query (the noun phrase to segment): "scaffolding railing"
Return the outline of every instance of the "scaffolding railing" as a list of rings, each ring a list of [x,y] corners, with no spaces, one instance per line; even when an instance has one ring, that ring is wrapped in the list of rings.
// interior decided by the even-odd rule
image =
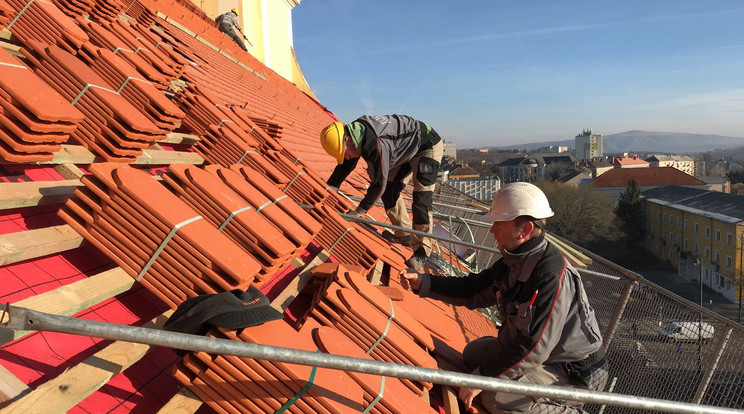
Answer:
[[[641,276],[564,239],[557,238],[593,260],[587,269],[581,271],[586,290],[602,330],[608,353],[610,378],[615,393],[680,402],[740,409],[744,409],[744,326],[699,306],[645,279]],[[441,185],[435,190],[434,217],[449,231],[449,237],[438,239],[446,243],[463,245],[473,250],[474,256],[471,265],[475,271],[491,266],[501,256],[489,231],[490,224],[478,221],[488,206],[446,185]],[[597,406],[585,407],[586,411],[608,413],[635,413],[635,409],[619,406],[603,407]],[[662,335],[662,330],[667,332],[678,328],[688,330],[678,335]],[[465,204],[480,205],[482,210],[461,207]]]

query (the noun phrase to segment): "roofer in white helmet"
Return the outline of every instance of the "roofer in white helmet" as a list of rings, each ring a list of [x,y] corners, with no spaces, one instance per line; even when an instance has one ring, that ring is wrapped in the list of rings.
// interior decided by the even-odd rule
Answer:
[[[494,222],[491,229],[503,257],[488,269],[460,278],[417,273],[410,268],[400,272],[400,281],[404,288],[410,287],[420,296],[433,298],[451,304],[465,306],[472,309],[497,305],[502,323],[498,337],[482,337],[471,342],[463,349],[463,357],[473,374],[540,384],[570,386],[599,390],[604,388],[607,378],[607,363],[599,327],[578,273],[562,256],[555,246],[545,240],[544,231],[546,220],[554,214],[544,193],[532,184],[519,182],[506,185],[495,194],[489,213],[481,220]],[[580,402],[562,401],[512,394],[484,391],[462,387],[457,394],[469,409],[476,396],[489,412],[568,413],[583,412]]]

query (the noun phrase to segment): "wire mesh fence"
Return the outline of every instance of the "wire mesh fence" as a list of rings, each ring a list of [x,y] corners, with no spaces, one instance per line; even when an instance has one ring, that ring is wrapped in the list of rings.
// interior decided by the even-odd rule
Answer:
[[[591,303],[603,332],[608,354],[610,378],[608,386],[613,385],[612,392],[637,396],[731,408],[744,409],[744,327],[674,294],[644,279],[639,275],[569,242],[569,244],[594,260],[587,270],[620,277],[616,280],[584,274],[582,278]],[[475,207],[470,211],[462,210],[462,205],[473,205],[473,199],[446,185],[437,190],[435,210],[442,214],[477,221],[482,214]],[[440,220],[439,224],[444,227],[456,238],[490,247],[495,245],[493,237],[489,237],[488,226],[454,220]],[[485,269],[501,256],[487,251],[464,251],[459,257],[469,263],[474,270]],[[588,406],[585,410],[596,413],[635,413],[639,411],[629,408]]]

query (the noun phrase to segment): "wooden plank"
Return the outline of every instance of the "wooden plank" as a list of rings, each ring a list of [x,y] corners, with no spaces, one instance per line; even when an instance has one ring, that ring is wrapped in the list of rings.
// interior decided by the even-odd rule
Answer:
[[[1,30],[0,28],[0,39],[8,40],[12,37],[12,33],[6,28],[2,28]]]
[[[181,390],[168,401],[156,414],[192,414],[198,410],[203,403],[199,398],[186,388],[181,388]]]
[[[75,189],[82,186],[81,182],[77,179],[58,181],[0,183],[0,209],[7,209],[58,203],[64,202],[71,197]]]
[[[69,316],[81,311],[130,289],[135,280],[122,269],[117,267],[44,293],[17,302],[12,305],[58,315]],[[27,335],[31,331],[17,331],[0,327],[0,345],[7,343]]]
[[[143,165],[161,165],[175,163],[202,165],[204,161],[197,153],[190,152],[144,149],[142,155],[137,158],[132,164]],[[104,162],[102,158],[96,156],[84,147],[77,145],[62,145],[61,149],[55,153],[54,157],[51,161],[41,162],[37,164],[90,164],[94,162]]]
[[[382,260],[378,260],[375,266],[370,273],[369,279],[371,284],[377,286],[381,285],[381,280],[383,273],[384,264],[385,264]]]
[[[43,384],[2,409],[0,413],[34,413],[61,414],[66,412],[104,385],[113,377],[122,372],[141,359],[151,349],[150,345],[140,344],[122,341],[116,341],[77,365],[67,370],[59,376]],[[146,324],[142,327],[160,329],[173,311],[169,310]]]
[[[190,152],[173,151],[163,150],[143,150],[143,154],[132,164],[145,165],[154,165],[177,164],[185,164],[200,165],[204,163],[204,161],[198,153]]]
[[[83,171],[74,164],[62,164],[52,167],[61,175],[67,179],[79,179],[85,175]]]
[[[200,141],[201,139],[198,135],[188,134],[172,132],[166,135],[166,139],[160,140],[159,139],[158,143],[177,144],[189,145],[193,145]]]
[[[328,260],[330,255],[327,251],[323,250],[308,264],[303,269],[277,297],[271,302],[271,306],[282,313],[306,285],[311,278],[310,274],[312,269]]]
[[[443,385],[442,387],[443,407],[446,414],[458,414],[460,413],[457,394],[453,388],[449,386]]]
[[[0,236],[0,265],[5,265],[69,250],[79,247],[85,239],[67,224],[45,228],[25,231],[7,234]]]
[[[13,400],[29,393],[31,389],[13,374],[4,367],[0,365],[0,403],[2,403]]]

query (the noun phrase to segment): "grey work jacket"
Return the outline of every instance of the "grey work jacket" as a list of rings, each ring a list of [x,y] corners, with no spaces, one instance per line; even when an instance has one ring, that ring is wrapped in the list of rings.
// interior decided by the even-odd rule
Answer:
[[[425,275],[422,287],[417,293],[421,296],[434,298],[451,304],[466,306],[471,309],[497,305],[502,323],[498,336],[502,350],[479,369],[483,375],[513,379],[540,365],[580,361],[597,351],[602,346],[602,339],[598,324],[578,273],[562,256],[558,250],[541,236],[527,241],[514,252],[508,252],[491,267],[479,273],[472,273],[463,278]]]
[[[379,198],[385,190],[389,171],[394,168],[409,162],[420,150],[430,148],[441,139],[435,134],[429,134],[427,125],[408,116],[402,115],[374,116],[364,115],[353,122],[361,122],[365,127],[365,133],[361,140],[359,149],[362,157],[367,163],[367,170],[371,183],[364,198],[359,204],[359,210],[366,212]],[[345,160],[343,164],[338,165],[326,183],[337,188],[355,168],[359,158]]]

